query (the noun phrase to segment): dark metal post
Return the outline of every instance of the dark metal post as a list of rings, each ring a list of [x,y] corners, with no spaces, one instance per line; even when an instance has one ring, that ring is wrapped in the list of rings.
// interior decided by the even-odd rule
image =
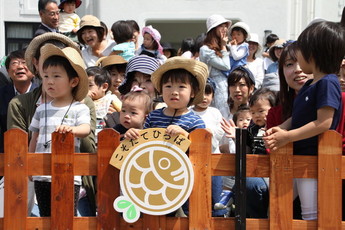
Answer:
[[[246,230],[246,151],[247,133],[247,129],[242,129],[236,128],[236,136],[235,140],[236,144],[236,157],[235,168],[236,172],[235,179],[235,225],[236,230]]]

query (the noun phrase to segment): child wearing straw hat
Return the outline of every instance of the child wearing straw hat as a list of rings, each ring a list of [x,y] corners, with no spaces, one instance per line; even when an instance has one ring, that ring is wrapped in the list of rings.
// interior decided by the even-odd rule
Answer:
[[[43,85],[48,95],[54,99],[51,102],[42,104],[37,108],[29,128],[33,132],[29,147],[30,152],[51,153],[51,133],[55,132],[64,133],[72,132],[75,136],[75,151],[79,153],[79,139],[87,136],[91,132],[90,123],[90,112],[88,108],[85,104],[80,103],[86,96],[88,92],[88,81],[83,60],[78,51],[73,48],[69,47],[61,49],[51,44],[47,44],[41,48],[40,64],[39,69],[42,77]],[[50,216],[51,207],[50,206],[51,176],[34,176],[35,190],[39,208],[40,216]],[[74,176],[75,190],[75,197],[74,201],[76,214],[77,204],[81,182],[81,176]]]
[[[188,109],[189,105],[197,104],[203,101],[205,85],[208,74],[207,64],[192,59],[188,59],[181,57],[174,57],[169,59],[151,75],[151,81],[158,92],[162,94],[163,99],[167,106],[163,108],[152,111],[148,116],[144,125],[144,128],[150,128],[159,127],[167,128],[166,132],[171,135],[176,135],[181,134],[187,137],[190,132],[198,128],[205,128],[205,124],[201,118]],[[125,133],[125,138],[130,139],[135,139],[139,137],[138,129],[130,129]]]

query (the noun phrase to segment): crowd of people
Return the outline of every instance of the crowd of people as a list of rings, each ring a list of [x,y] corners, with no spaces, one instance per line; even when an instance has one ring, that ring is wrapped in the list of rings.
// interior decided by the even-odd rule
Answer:
[[[188,37],[183,40],[179,49],[174,49],[169,42],[161,43],[162,37],[158,30],[149,25],[141,29],[134,20],[122,20],[114,22],[110,29],[94,15],[78,16],[75,11],[81,4],[81,0],[39,0],[38,8],[42,23],[37,30],[34,37],[26,49],[12,52],[6,58],[5,65],[8,81],[0,81],[0,152],[4,152],[3,136],[5,131],[12,128],[19,128],[29,133],[29,152],[51,153],[51,132],[74,133],[76,152],[97,153],[97,135],[103,128],[114,128],[124,139],[137,139],[140,129],[156,127],[165,128],[168,134],[188,136],[191,131],[200,128],[207,128],[212,134],[212,153],[235,153],[235,128],[248,129],[248,154],[266,154],[290,142],[294,143],[294,155],[317,155],[317,136],[328,129],[335,129],[344,135],[345,61],[345,31],[340,23],[318,20],[310,23],[295,41],[281,38],[274,34],[267,36],[265,45],[260,44],[258,37],[245,22],[233,23],[217,13],[206,18],[206,31],[195,38]],[[268,218],[269,178],[247,178],[247,217]],[[95,178],[91,176],[75,176],[75,212],[79,211],[82,216],[95,216],[97,212]],[[234,194],[234,178],[230,176],[212,176],[212,216],[231,216],[229,198]],[[294,179],[294,197],[299,196],[301,207],[301,217],[306,220],[317,219],[317,179],[301,179]],[[50,216],[50,196],[51,176],[35,176],[29,179],[29,198],[28,215],[30,215],[36,197],[40,216]],[[175,214],[179,216],[188,215],[188,202]],[[143,36],[143,43],[139,44],[139,36]]]

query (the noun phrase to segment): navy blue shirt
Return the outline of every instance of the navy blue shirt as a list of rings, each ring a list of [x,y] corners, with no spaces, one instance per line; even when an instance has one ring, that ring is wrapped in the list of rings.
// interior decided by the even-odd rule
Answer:
[[[340,119],[341,113],[341,90],[339,82],[337,76],[333,74],[330,74],[325,76],[318,81],[314,84],[310,84],[314,81],[312,80],[308,80],[299,92],[294,102],[292,114],[292,129],[296,129],[301,127],[317,119],[317,110],[323,107],[328,106],[334,108],[335,110],[332,123],[330,129],[336,129]],[[294,142],[294,155],[317,155],[318,151],[318,136],[314,136],[306,139]]]

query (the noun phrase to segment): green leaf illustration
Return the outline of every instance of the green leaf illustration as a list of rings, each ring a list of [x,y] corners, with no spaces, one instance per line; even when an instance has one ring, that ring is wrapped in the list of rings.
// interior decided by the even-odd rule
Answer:
[[[117,204],[117,206],[121,209],[125,209],[131,205],[133,204],[129,201],[125,200],[120,200]]]
[[[133,220],[133,219],[137,218],[137,211],[134,205],[132,204],[128,209],[125,214],[129,220]]]

